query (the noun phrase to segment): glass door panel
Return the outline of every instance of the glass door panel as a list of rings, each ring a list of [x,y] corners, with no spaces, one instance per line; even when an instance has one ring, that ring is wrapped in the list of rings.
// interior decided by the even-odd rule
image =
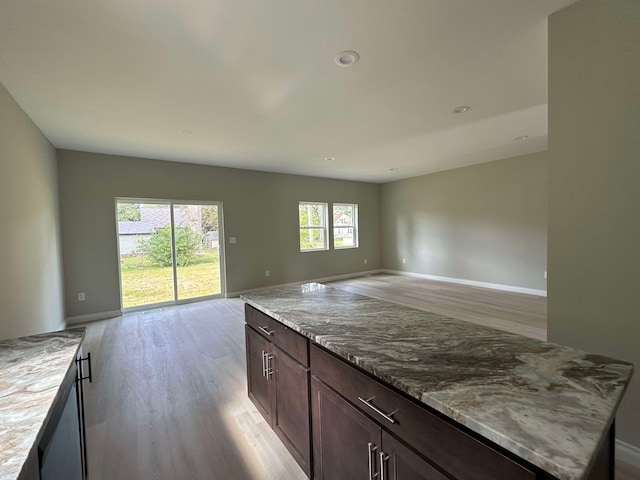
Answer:
[[[177,299],[180,300],[213,295],[218,295],[222,293],[221,281],[219,230],[219,205],[202,205],[174,204],[173,209],[175,232],[175,243],[177,290]]]
[[[172,245],[171,218],[170,204],[141,203],[117,201],[117,216],[121,282],[123,309],[149,304],[172,301],[175,299],[174,291]]]

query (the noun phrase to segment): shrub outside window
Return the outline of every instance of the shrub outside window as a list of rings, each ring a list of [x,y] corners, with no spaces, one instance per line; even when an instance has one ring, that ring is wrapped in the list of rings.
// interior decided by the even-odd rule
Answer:
[[[357,216],[358,208],[357,204],[339,204],[333,204],[333,243],[335,249],[354,248],[358,248],[358,220]]]
[[[311,202],[299,202],[299,223],[300,245],[300,252],[324,250],[328,250],[328,224],[327,219],[328,205],[325,203]]]

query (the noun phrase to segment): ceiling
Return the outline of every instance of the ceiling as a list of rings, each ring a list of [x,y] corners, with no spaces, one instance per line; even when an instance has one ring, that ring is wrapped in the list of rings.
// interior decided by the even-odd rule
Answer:
[[[56,148],[373,182],[385,182],[546,149],[547,138],[547,16],[574,0],[323,0],[109,0],[100,2],[73,0],[2,0],[0,7],[0,81]],[[358,51],[361,62],[349,68],[338,67],[333,59],[343,50]],[[459,104],[472,106],[466,114],[451,113]],[[528,134],[526,141],[513,139]]]

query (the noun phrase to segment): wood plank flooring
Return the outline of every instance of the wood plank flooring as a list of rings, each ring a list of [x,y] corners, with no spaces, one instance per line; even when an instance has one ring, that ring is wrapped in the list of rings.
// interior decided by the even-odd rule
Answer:
[[[332,282],[328,284],[349,291],[435,313],[543,340],[547,337],[546,329],[547,303],[544,297],[494,290],[471,286],[415,278],[397,275],[379,274]]]
[[[162,480],[187,479],[218,480],[301,480],[307,478],[247,397],[246,387],[243,303],[238,299],[203,302],[134,314],[89,324],[84,350],[91,351],[94,363],[94,383],[88,384],[86,399],[90,479],[95,480]]]
[[[220,480],[302,480],[306,477],[247,397],[246,386],[243,304],[238,298],[209,301],[142,312],[88,324],[84,350],[93,352],[94,382],[87,385],[86,398],[90,480],[171,480],[175,479]],[[540,338],[546,327],[546,301],[542,298],[440,283],[386,275],[336,282],[334,286],[466,320],[473,316],[474,321]],[[640,480],[640,471],[624,464],[617,464],[617,480]],[[515,319],[511,325],[508,319],[512,315]]]

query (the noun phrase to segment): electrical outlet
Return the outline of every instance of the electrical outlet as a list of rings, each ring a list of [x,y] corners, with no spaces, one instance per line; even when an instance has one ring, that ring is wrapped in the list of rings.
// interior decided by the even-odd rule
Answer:
[[[368,258],[367,260],[365,257],[364,262],[365,265],[368,264]]]
[[[229,243],[232,244],[236,244],[237,242],[237,238],[235,237],[229,237]]]
[[[544,278],[547,279],[548,278],[547,271],[545,271],[544,274]]]
[[[79,292],[77,296],[78,296],[78,301],[85,301],[86,299],[86,297],[85,292]]]
[[[267,270],[265,272],[265,277],[270,277],[270,272],[271,271]]]
[[[402,264],[406,264],[406,260],[404,257],[402,260]]]

